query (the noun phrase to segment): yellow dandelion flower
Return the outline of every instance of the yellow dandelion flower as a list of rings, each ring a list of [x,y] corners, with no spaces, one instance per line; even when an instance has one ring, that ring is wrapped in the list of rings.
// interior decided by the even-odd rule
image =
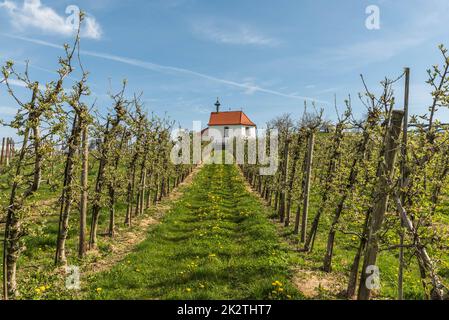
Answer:
[[[193,290],[190,288],[186,288],[187,293],[188,292],[191,292]]]
[[[101,293],[103,289],[99,287],[100,288],[96,288],[96,292],[99,293]]]

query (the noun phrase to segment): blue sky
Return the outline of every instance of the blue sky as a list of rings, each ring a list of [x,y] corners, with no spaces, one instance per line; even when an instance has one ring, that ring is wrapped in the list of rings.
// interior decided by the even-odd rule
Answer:
[[[363,89],[359,75],[363,73],[372,91],[385,76],[393,78],[400,74],[405,66],[411,67],[411,113],[422,114],[427,111],[430,100],[426,69],[442,62],[437,46],[440,42],[449,46],[449,30],[447,23],[449,4],[448,0],[369,0],[323,1],[296,0],[225,0],[133,0],[127,1],[111,0],[95,1],[57,0],[0,0],[0,63],[10,59],[20,64],[29,59],[31,77],[42,82],[55,78],[51,71],[57,69],[58,46],[71,39],[71,31],[65,23],[67,6],[76,5],[88,13],[87,27],[83,31],[82,45],[84,66],[91,72],[90,85],[99,110],[105,114],[110,104],[107,94],[111,87],[118,89],[124,77],[129,81],[128,94],[142,91],[147,110],[162,114],[166,113],[185,127],[191,127],[192,120],[200,120],[207,124],[209,112],[213,110],[216,97],[220,97],[223,109],[244,110],[253,121],[260,125],[282,113],[290,113],[297,118],[302,114],[304,99],[316,101],[317,106],[325,109],[326,118],[335,119],[333,103],[335,93],[339,102],[352,94],[355,113],[361,117],[365,111],[355,97]],[[0,118],[10,119],[17,108],[4,86],[0,86]],[[377,5],[380,10],[380,30],[367,30],[365,8],[370,5]],[[397,87],[397,107],[401,107],[402,89]],[[449,121],[448,110],[441,110],[439,114],[442,120]],[[0,136],[13,135],[7,128],[0,128]],[[24,93],[24,88],[16,87],[19,93]]]

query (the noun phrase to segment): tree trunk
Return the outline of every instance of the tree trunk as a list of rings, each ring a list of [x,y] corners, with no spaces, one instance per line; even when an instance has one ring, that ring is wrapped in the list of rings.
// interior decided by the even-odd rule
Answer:
[[[279,188],[277,185],[276,190],[274,193],[274,210],[277,211],[279,204],[279,192],[278,188]]]
[[[146,197],[146,202],[145,209],[149,209],[151,204],[151,198],[152,192],[151,194],[152,178],[152,174],[149,174],[147,178],[148,184],[147,192]],[[151,170],[152,172],[152,169]]]
[[[294,180],[296,173],[297,163],[299,159],[300,155],[300,150],[299,146],[302,138],[300,131],[298,134],[296,144],[294,148],[293,149],[293,153],[289,174],[287,186],[286,205],[286,214],[285,227],[289,226],[290,222],[291,213],[292,197]]]
[[[363,239],[360,243],[355,256],[353,262],[351,266],[346,295],[348,299],[353,299],[355,294],[357,285],[358,271],[362,254],[364,246]]]
[[[17,195],[19,184],[17,180],[12,185],[6,219],[4,232],[3,255],[3,296],[6,301],[10,297],[15,297],[17,294],[17,286],[16,275],[17,261],[21,250],[21,246],[19,241],[22,235],[21,224],[19,218],[18,212],[21,208],[20,203],[17,203]],[[16,165],[15,176],[18,177],[22,175],[23,167],[23,163],[25,159],[29,136],[29,128],[26,128],[24,134],[20,155]]]
[[[320,205],[312,223],[311,229],[306,241],[304,249],[305,251],[310,252],[312,251],[320,220],[321,216],[326,208],[327,204],[334,181],[337,169],[337,165],[341,157],[340,149],[343,138],[342,132],[344,128],[343,121],[336,126],[334,139],[333,150],[330,159],[324,183],[325,183],[324,191],[323,191]]]
[[[169,195],[171,191],[170,188],[170,175],[167,175],[166,190],[166,195]]]
[[[165,180],[165,175],[162,175],[160,187],[160,194],[158,200],[159,201],[161,201],[163,197],[167,196],[166,195]]]
[[[112,238],[115,234],[115,213],[116,195],[115,188],[117,180],[117,177],[114,175],[111,179],[108,184],[109,209],[109,221],[108,236]],[[115,154],[114,165],[114,172],[118,172],[121,156],[124,150],[123,146],[125,145],[125,141],[127,138],[127,131],[123,130],[119,146],[119,152]]]
[[[145,198],[146,182],[146,178],[147,172],[146,168],[142,168],[141,176],[140,181],[140,187],[138,199],[138,208],[136,208],[136,214],[138,215],[142,215],[144,212],[144,202]]]
[[[39,188],[42,177],[42,164],[43,156],[41,152],[41,140],[40,129],[38,125],[35,125],[33,128],[34,143],[35,161],[34,165],[33,182],[31,189],[32,192],[36,192]]]
[[[91,226],[89,242],[89,249],[95,249],[97,245],[97,233],[99,217],[100,212],[101,208],[100,204],[100,200],[103,189],[106,161],[102,159],[99,166],[96,182],[94,199],[92,209]]]
[[[310,131],[308,139],[307,161],[306,165],[305,178],[305,183],[304,194],[301,227],[301,231],[300,238],[302,243],[304,243],[306,238],[307,226],[309,206],[310,188],[311,175],[312,171],[313,155],[314,149],[315,135],[313,131]]]
[[[108,236],[110,237],[114,237],[115,233],[115,192],[114,185],[110,184],[108,187],[109,203],[109,221]]]
[[[298,205],[295,217],[295,222],[293,234],[297,235],[299,234],[299,230],[301,218],[301,206],[298,202]]]
[[[281,169],[280,186],[279,210],[278,212],[281,224],[285,222],[286,206],[286,185],[288,162],[288,156],[289,146],[288,133],[286,133],[285,142],[284,140],[283,157]]]
[[[6,138],[3,138],[2,141],[2,146],[0,158],[0,166],[2,166],[4,162],[5,150]]]
[[[130,181],[128,182],[127,193],[127,209],[126,213],[125,224],[129,227],[131,226],[132,222],[132,210],[134,198],[134,190],[136,171],[135,164],[132,164],[132,168],[131,169],[132,173],[132,177]]]
[[[394,110],[392,114],[391,124],[385,144],[384,151],[384,162],[380,169],[380,173],[375,195],[376,202],[374,204],[372,215],[369,217],[368,238],[364,256],[364,260],[361,277],[359,285],[358,300],[369,300],[371,291],[366,284],[368,276],[366,272],[368,267],[376,264],[379,242],[380,232],[383,222],[389,197],[388,186],[393,176],[397,150],[399,144],[398,139],[401,132],[404,111]]]
[[[372,212],[368,212],[365,218],[363,233],[355,256],[351,267],[346,295],[348,299],[353,299],[356,292],[358,275],[360,263],[362,256],[363,252],[365,249],[367,240],[366,236],[368,232],[368,228],[369,218]]]
[[[75,116],[73,123],[71,136],[68,143],[69,147],[66,160],[66,164],[64,176],[64,183],[62,193],[61,202],[59,223],[57,243],[55,259],[55,264],[65,264],[67,260],[65,252],[65,244],[68,233],[70,211],[73,200],[73,186],[74,164],[74,158],[78,149],[80,134],[80,128],[79,117]]]
[[[378,119],[374,114],[370,114],[368,117],[366,126],[365,126],[362,139],[357,148],[355,156],[351,165],[351,167],[347,185],[341,198],[337,206],[329,232],[328,237],[326,251],[323,261],[323,270],[326,272],[332,272],[332,264],[333,252],[335,241],[336,229],[343,211],[344,205],[346,201],[353,189],[356,183],[359,171],[358,166],[359,162],[365,158],[367,146],[370,138],[370,134],[369,132],[370,128],[376,124]]]
[[[87,221],[88,199],[88,186],[89,164],[88,157],[89,159],[88,138],[88,128],[85,124],[82,129],[82,161],[81,184],[80,214],[79,247],[79,253],[78,251],[79,258],[84,258],[86,250],[86,229]]]
[[[109,128],[110,123],[109,118],[107,123],[103,141],[100,149],[101,151],[100,162],[95,186],[94,199],[92,209],[91,228],[90,232],[89,247],[91,249],[95,249],[97,245],[97,233],[99,217],[101,209],[100,202],[105,182],[106,167],[108,167],[111,161],[109,153],[111,147],[110,144],[111,139],[116,135],[116,132],[121,120],[121,116],[118,112],[117,115],[113,121],[112,120],[111,128]]]
[[[158,183],[159,178],[159,174],[158,173],[155,177],[154,182],[154,186],[153,201],[153,205],[155,205],[157,204],[159,189],[158,191],[159,185],[159,181]]]
[[[301,221],[301,211],[303,207],[304,197],[305,184],[305,180],[306,176],[305,175],[308,158],[307,150],[306,148],[302,162],[301,170],[302,174],[302,177],[300,194],[299,198],[297,202],[298,202],[295,219],[294,232],[295,236],[299,234],[300,225]]]

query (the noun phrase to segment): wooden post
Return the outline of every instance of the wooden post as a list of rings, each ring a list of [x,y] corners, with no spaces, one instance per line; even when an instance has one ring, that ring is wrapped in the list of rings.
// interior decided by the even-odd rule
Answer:
[[[0,166],[3,165],[5,156],[5,148],[6,138],[3,138],[2,141],[2,146],[0,160]]]
[[[361,278],[359,285],[358,300],[369,300],[372,287],[368,286],[368,282],[370,282],[369,276],[374,276],[368,273],[372,267],[376,265],[377,256],[379,248],[379,241],[380,233],[384,218],[390,193],[388,190],[390,186],[394,171],[394,167],[399,143],[398,139],[400,135],[401,131],[404,114],[403,110],[394,110],[392,114],[392,118],[385,142],[384,151],[384,162],[380,165],[379,176],[374,197],[375,201],[371,215],[369,219],[368,226],[367,244],[366,246],[362,271]]]
[[[305,171],[305,185],[304,190],[303,209],[301,225],[301,235],[300,233],[301,242],[304,243],[306,239],[306,235],[308,216],[309,202],[310,186],[313,158],[315,135],[312,129],[309,134],[308,141],[307,157],[307,161]]]
[[[8,166],[9,166],[10,148],[10,143],[9,139],[11,138],[6,138],[6,146],[5,161],[5,165]]]
[[[402,158],[401,161],[401,189],[405,188],[408,182],[407,157],[408,131],[409,100],[410,69],[405,67],[405,79],[404,102],[404,110],[403,131],[403,135],[401,153]],[[404,224],[401,218],[400,243],[399,261],[398,282],[398,300],[403,300],[403,279],[404,257],[404,250],[403,246],[404,242]],[[405,205],[405,192],[401,190],[401,202]]]
[[[11,145],[10,150],[11,158],[13,158],[15,153],[15,144],[13,139],[11,138],[10,137]]]

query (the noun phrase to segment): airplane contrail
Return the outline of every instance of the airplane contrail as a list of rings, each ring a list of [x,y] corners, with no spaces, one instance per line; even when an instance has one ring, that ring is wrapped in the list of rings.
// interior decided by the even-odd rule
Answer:
[[[158,64],[137,59],[120,56],[106,53],[84,50],[80,50],[80,53],[84,55],[121,63],[145,69],[163,73],[172,72],[186,74],[211,81],[255,92],[260,92],[274,95],[287,98],[310,101],[326,104],[330,104],[326,101],[323,101],[308,97],[294,94],[289,94],[270,89],[264,88],[259,86],[246,84],[220,78],[183,68]],[[63,46],[43,40],[6,34],[0,34],[6,37],[58,49],[64,49]]]

